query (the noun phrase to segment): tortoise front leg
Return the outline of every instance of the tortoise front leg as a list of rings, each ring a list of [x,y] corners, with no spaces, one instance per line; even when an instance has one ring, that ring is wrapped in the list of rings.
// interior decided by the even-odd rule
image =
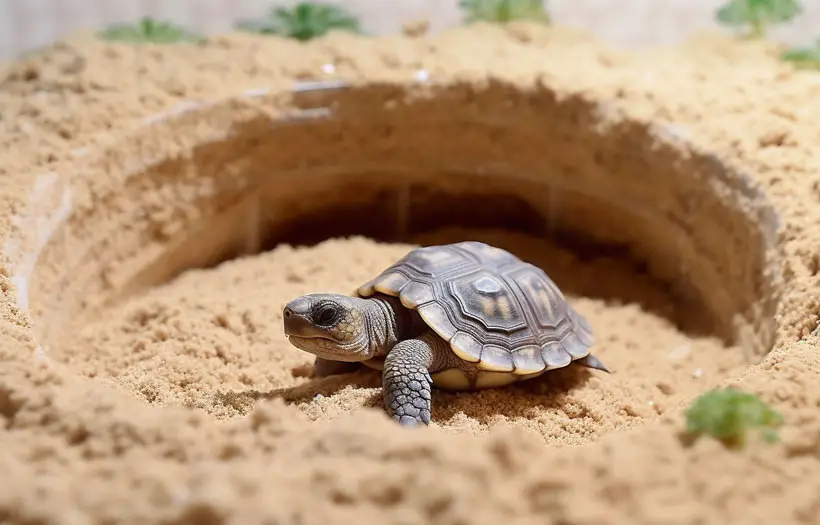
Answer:
[[[382,378],[384,402],[388,415],[405,427],[415,426],[420,424],[428,425],[431,420],[432,382],[430,371],[435,372],[447,359],[447,345],[433,333],[429,332],[418,338],[400,341],[390,351],[385,358]]]
[[[359,369],[361,363],[357,362],[345,362],[328,360],[316,357],[314,364],[314,377],[324,377],[354,372]]]

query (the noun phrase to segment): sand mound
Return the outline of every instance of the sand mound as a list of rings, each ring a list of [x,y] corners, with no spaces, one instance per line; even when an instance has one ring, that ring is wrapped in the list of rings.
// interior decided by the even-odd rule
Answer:
[[[198,408],[218,418],[245,416],[257,398],[281,397],[291,400],[313,420],[335,418],[361,407],[381,405],[379,374],[367,372],[351,384],[351,378],[316,381],[305,378],[313,359],[291,348],[281,333],[281,308],[288,299],[315,289],[350,290],[407,251],[407,246],[380,246],[359,238],[346,241],[329,241],[312,248],[294,250],[289,247],[224,263],[215,269],[190,271],[171,283],[128,302],[76,334],[75,338],[55,349],[51,356],[86,376],[112,380],[150,404]],[[614,285],[646,302],[612,303],[597,298],[572,301],[600,330],[602,357],[618,363],[617,380],[597,379],[575,369],[563,370],[543,380],[513,388],[484,391],[469,395],[437,393],[436,423],[454,430],[473,431],[483,427],[512,424],[531,428],[554,444],[584,443],[604,432],[623,429],[662,413],[727,376],[740,374],[747,366],[739,349],[729,350],[712,338],[688,337],[656,312],[665,306],[663,295],[639,278],[606,261],[584,263],[538,239],[501,233],[495,235],[541,254],[533,262],[540,263],[554,275],[562,277],[563,288],[573,290],[572,279],[597,273],[608,275]]]
[[[518,25],[507,30],[478,26],[424,39],[328,37],[306,45],[234,34],[200,45],[136,48],[76,38],[11,66],[2,84],[0,122],[2,191],[0,301],[0,451],[0,521],[12,523],[351,523],[654,523],[815,523],[820,511],[820,360],[813,331],[818,320],[818,159],[813,150],[820,136],[818,77],[775,63],[766,49],[710,40],[680,48],[621,55],[577,34]],[[309,378],[311,358],[288,345],[281,332],[281,307],[290,297],[313,291],[349,291],[413,246],[467,238],[486,240],[544,267],[597,330],[596,353],[617,372],[610,376],[569,368],[517,386],[474,393],[435,392],[434,425],[416,432],[398,428],[381,411],[378,373],[368,371],[320,380]],[[709,439],[685,448],[678,439],[682,409],[698,393],[726,383],[757,393],[787,417],[780,444],[733,454]]]

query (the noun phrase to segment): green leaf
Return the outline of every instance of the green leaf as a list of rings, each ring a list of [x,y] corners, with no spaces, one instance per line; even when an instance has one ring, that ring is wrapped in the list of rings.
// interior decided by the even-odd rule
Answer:
[[[716,11],[715,17],[720,24],[730,26],[750,26],[761,30],[765,26],[789,21],[802,14],[803,10],[802,6],[798,0],[731,0]]]
[[[309,2],[301,2],[290,8],[281,7],[271,9],[265,17],[239,21],[235,27],[240,30],[262,34],[273,34],[304,41],[321,36],[332,30],[341,30],[356,33],[361,33],[359,21],[345,9],[339,6]]]
[[[100,32],[99,37],[105,40],[138,43],[165,43],[188,42],[200,42],[204,39],[198,35],[172,23],[147,17],[143,17],[137,24],[121,24],[112,26]]]
[[[505,23],[518,20],[525,20],[548,24],[552,21],[542,0],[459,0],[459,7],[465,11],[465,22],[470,23],[480,21],[496,23]]]
[[[726,25],[745,25],[750,22],[751,14],[747,7],[746,2],[738,1],[732,1],[718,9],[716,16],[717,21]]]
[[[768,406],[756,396],[729,388],[709,392],[696,399],[686,412],[686,433],[695,438],[708,434],[732,448],[741,448],[745,446],[747,431],[752,428],[759,428],[766,442],[774,442],[778,440],[777,428],[783,424],[783,416]]]
[[[813,44],[806,47],[797,47],[789,49],[781,53],[780,58],[781,60],[794,63],[796,66],[815,69],[820,69],[820,38]]]

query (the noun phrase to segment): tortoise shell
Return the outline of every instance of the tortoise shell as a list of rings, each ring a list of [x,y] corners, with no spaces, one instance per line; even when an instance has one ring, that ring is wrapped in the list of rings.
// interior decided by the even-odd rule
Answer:
[[[505,250],[475,241],[467,241],[446,245],[421,247],[411,251],[372,280],[359,288],[356,293],[361,298],[379,293],[399,298],[403,306],[417,311],[426,324],[450,345],[453,352],[463,360],[474,363],[482,370],[520,375],[529,375],[567,366],[573,361],[586,357],[594,341],[593,329],[584,318],[566,302],[564,295],[543,270],[518,258]]]

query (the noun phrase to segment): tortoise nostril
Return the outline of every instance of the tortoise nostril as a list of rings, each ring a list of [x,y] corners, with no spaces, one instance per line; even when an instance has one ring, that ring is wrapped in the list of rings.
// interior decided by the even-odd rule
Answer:
[[[285,308],[283,314],[285,318],[291,317],[290,316],[292,312],[289,308]]]

